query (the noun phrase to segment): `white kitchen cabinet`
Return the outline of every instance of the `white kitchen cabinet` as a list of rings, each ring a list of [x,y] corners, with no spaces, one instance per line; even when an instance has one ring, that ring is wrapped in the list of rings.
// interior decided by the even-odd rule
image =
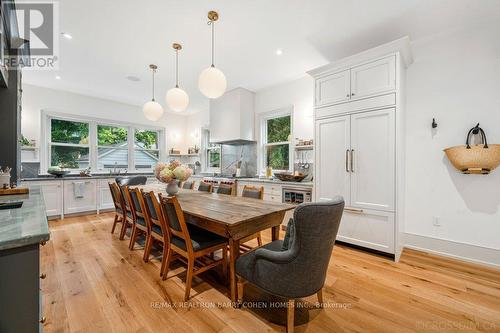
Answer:
[[[350,70],[347,69],[340,72],[328,75],[324,77],[318,78],[316,81],[315,98],[315,102],[316,106],[320,106],[332,104],[342,102],[349,100],[350,96]]]
[[[98,191],[97,192],[97,203],[98,201],[97,209],[100,210],[114,209],[114,204],[113,200],[109,186],[109,183],[115,181],[113,177],[109,179],[101,179],[97,181],[98,186],[97,187]]]
[[[391,56],[351,68],[350,70],[351,84],[350,82],[351,90],[351,98],[359,98],[394,90],[396,85],[396,75],[395,71],[396,67],[395,62],[395,56]]]
[[[81,213],[79,212],[95,211],[97,208],[97,195],[96,180],[88,179],[90,180],[85,180],[68,180],[64,181],[64,214]],[[81,196],[77,196],[75,188],[79,183],[83,183],[83,188]]]
[[[354,209],[346,208],[344,212],[337,236],[337,240],[376,250],[391,254],[394,254],[395,250],[394,242],[395,242],[395,225],[394,213],[373,210],[359,209]]]
[[[388,211],[394,211],[395,181],[395,109],[387,109],[351,115],[351,147],[350,166],[351,188],[350,205],[355,207]]]
[[[346,201],[346,205],[349,205],[350,193],[350,177],[348,161],[350,152],[350,116],[341,116],[333,118],[325,119],[316,121],[315,126],[316,139],[315,160],[315,179],[320,180],[315,182],[315,198],[319,201],[329,200],[338,195],[343,196]]]
[[[63,212],[63,183],[62,179],[57,181],[37,181],[23,182],[22,185],[30,187],[35,186],[40,186],[43,196],[45,204],[46,209],[46,213],[48,217],[58,216],[62,216]]]
[[[349,102],[351,101],[392,92],[396,89],[396,56],[392,55],[377,60],[365,62],[353,67],[348,67],[333,73],[328,72],[317,76],[315,80],[315,107],[322,107]]]
[[[315,97],[325,93],[318,90],[324,80],[342,70],[349,70],[350,96],[348,100],[333,102],[315,98],[315,201],[328,200],[337,195],[344,196],[345,208],[337,238],[338,240],[391,254],[398,260],[402,249],[400,230],[404,217],[404,207],[402,198],[405,190],[404,177],[404,85],[406,69],[412,61],[409,39],[403,38],[308,72],[315,80]]]

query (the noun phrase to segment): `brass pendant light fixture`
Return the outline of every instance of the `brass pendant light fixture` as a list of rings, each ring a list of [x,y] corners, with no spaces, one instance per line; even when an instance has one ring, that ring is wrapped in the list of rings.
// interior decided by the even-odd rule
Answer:
[[[182,47],[180,43],[174,43],[172,46],[175,51],[176,55],[176,83],[175,87],[167,91],[166,96],[166,102],[170,109],[174,111],[179,112],[184,111],[187,107],[189,103],[189,97],[187,93],[183,89],[179,88],[178,69],[178,54]]]
[[[206,23],[212,27],[212,35],[212,62],[211,66],[202,71],[199,77],[198,85],[201,92],[207,97],[213,99],[217,98],[223,95],[227,87],[227,83],[225,75],[222,71],[215,67],[215,52],[214,48],[215,38],[215,23],[219,18],[219,14],[214,11],[210,11],[208,14],[209,21]]]
[[[164,112],[164,111],[161,105],[155,101],[155,74],[158,68],[156,65],[152,64],[148,66],[152,71],[152,100],[148,102],[146,102],[143,106],[143,112],[145,116],[148,120],[155,121],[159,120],[162,116]]]

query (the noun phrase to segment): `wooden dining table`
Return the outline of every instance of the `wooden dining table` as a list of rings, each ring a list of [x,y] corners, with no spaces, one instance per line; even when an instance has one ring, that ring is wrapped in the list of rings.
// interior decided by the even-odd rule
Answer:
[[[237,302],[237,294],[235,264],[240,254],[240,240],[261,231],[272,228],[272,240],[279,240],[279,229],[286,212],[297,207],[290,204],[272,202],[249,198],[184,189],[180,189],[176,195],[183,211],[187,218],[187,222],[229,239],[230,288],[231,302]],[[166,184],[150,184],[137,187],[145,191],[166,194]]]

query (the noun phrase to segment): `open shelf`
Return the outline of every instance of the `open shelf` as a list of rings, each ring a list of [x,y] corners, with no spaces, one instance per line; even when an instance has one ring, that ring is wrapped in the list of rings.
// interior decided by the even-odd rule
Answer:
[[[293,148],[296,150],[312,150],[314,149],[314,145],[297,145]]]

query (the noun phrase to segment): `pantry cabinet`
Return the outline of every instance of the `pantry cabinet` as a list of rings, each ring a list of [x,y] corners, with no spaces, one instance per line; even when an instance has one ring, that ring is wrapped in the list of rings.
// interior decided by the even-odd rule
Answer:
[[[404,132],[404,84],[406,67],[412,62],[408,39],[404,38],[361,53],[309,72],[313,76],[315,83],[315,174],[314,197],[316,201],[330,200],[339,195],[344,198],[345,208],[339,229],[337,240],[393,255],[398,261],[401,251],[399,225],[403,223],[404,213],[402,201],[404,190]],[[342,100],[340,97],[340,79],[349,79],[349,89]]]
[[[328,72],[317,77],[315,81],[315,107],[320,107],[343,103],[368,97],[393,92],[396,87],[396,55],[391,55],[386,57],[351,67],[332,72]]]

